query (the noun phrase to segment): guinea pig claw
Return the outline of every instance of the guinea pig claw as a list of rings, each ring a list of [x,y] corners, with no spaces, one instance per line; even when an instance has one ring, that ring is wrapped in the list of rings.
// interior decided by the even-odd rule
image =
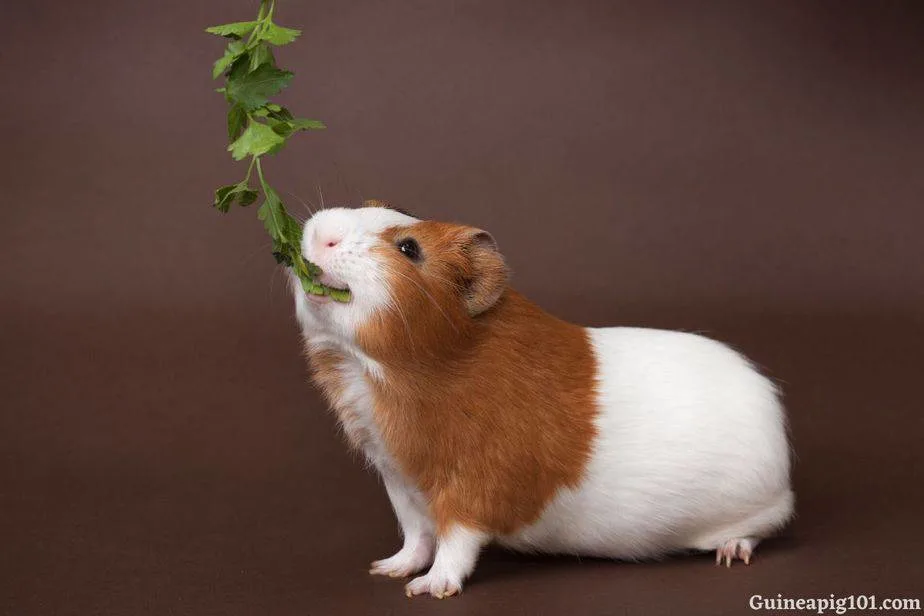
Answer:
[[[727,568],[730,568],[737,552],[737,546],[730,542],[716,549],[716,565],[720,566],[723,565]]]
[[[724,564],[726,568],[730,568],[733,560],[737,559],[743,561],[745,565],[749,565],[751,560],[754,548],[756,547],[757,541],[751,538],[743,538],[741,539],[732,539],[727,541],[716,549],[716,565],[720,565]]]

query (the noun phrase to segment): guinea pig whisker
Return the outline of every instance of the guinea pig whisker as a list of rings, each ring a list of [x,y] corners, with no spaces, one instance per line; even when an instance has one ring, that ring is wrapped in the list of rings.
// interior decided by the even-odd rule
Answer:
[[[413,339],[408,321],[405,314],[404,314],[392,293],[389,292],[387,300],[387,305],[398,313],[404,325],[408,340],[412,350],[414,349]],[[381,285],[387,288],[387,284],[383,276],[375,275],[376,283]]]
[[[455,325],[446,313],[432,295],[419,283],[408,276],[394,269],[388,269],[389,273],[393,273],[406,279],[418,287],[422,293],[426,296],[439,311],[450,325],[454,331],[458,331]]]
[[[408,320],[404,312],[396,302],[392,299],[388,302],[393,306],[395,310],[398,314],[403,322],[407,337],[412,350],[414,349],[414,345],[413,338],[410,328]]]
[[[272,242],[263,242],[258,248],[254,250],[249,254],[241,257],[240,265],[246,265],[253,261],[254,258],[259,254],[264,254],[267,249],[272,246]]]
[[[457,283],[445,277],[438,275],[434,273],[429,273],[428,277],[436,280],[443,283],[448,287],[457,286]]]
[[[448,287],[457,286],[457,283],[448,279],[448,278],[440,276],[434,273],[429,273],[428,277],[436,280],[443,283]],[[411,280],[411,282],[415,282],[416,285],[416,281]],[[433,300],[432,296],[430,300]],[[418,283],[418,287],[420,286]]]
[[[289,195],[296,199],[309,213],[309,218],[314,215],[316,208],[312,209],[312,207],[297,195],[289,191],[284,191]]]
[[[411,350],[414,351],[414,344],[413,339],[408,321],[404,313],[393,297],[389,296],[388,304],[397,312],[403,323]]]
[[[270,278],[269,283],[269,296],[270,300],[272,300],[275,283],[278,275],[282,268],[275,268]]]

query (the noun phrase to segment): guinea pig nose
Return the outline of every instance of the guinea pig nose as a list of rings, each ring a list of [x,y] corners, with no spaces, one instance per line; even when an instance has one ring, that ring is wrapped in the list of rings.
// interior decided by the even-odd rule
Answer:
[[[315,245],[318,250],[331,249],[335,247],[340,243],[342,239],[341,235],[334,233],[321,231],[315,233],[314,240]]]

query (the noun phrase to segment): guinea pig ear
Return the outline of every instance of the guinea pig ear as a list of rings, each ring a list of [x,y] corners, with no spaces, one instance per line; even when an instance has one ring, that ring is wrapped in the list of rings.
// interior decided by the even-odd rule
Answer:
[[[470,269],[466,278],[465,301],[470,315],[475,316],[485,311],[495,304],[507,287],[508,279],[508,269],[503,257],[498,250],[496,242],[491,234],[479,229],[467,229],[464,238],[463,249],[468,258]]]

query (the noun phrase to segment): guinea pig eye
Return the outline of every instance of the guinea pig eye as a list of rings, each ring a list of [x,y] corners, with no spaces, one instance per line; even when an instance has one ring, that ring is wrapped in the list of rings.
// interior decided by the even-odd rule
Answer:
[[[419,245],[415,239],[411,238],[406,238],[398,242],[397,247],[402,254],[414,262],[421,260],[421,253]]]

